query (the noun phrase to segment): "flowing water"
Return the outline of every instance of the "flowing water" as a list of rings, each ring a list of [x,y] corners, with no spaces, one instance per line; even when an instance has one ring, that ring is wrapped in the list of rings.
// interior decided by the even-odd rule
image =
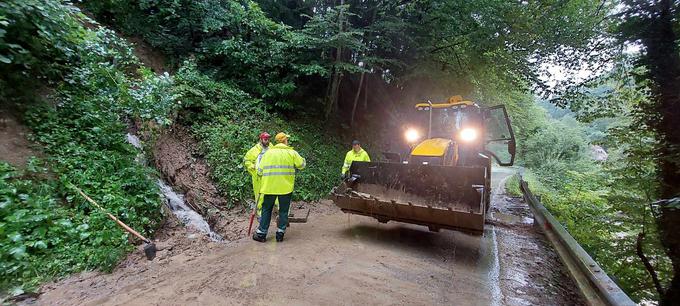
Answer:
[[[182,194],[175,192],[163,179],[158,179],[157,184],[163,197],[168,207],[179,220],[190,230],[199,232],[206,235],[215,241],[221,241],[222,237],[218,234],[212,231],[208,223],[202,216],[187,205]],[[135,135],[128,133],[126,136],[126,141],[141,151],[140,152],[135,160],[141,163],[145,163],[144,161],[143,148],[140,139]]]
[[[126,141],[132,145],[136,148],[140,150],[144,149],[143,148],[140,140],[137,136],[130,133],[127,133],[126,136]]]
[[[198,213],[189,207],[184,200],[183,195],[177,193],[160,178],[157,183],[160,188],[162,194],[166,200],[168,206],[176,217],[188,228],[205,234],[215,241],[221,241],[222,237],[218,234],[212,231],[206,220]]]

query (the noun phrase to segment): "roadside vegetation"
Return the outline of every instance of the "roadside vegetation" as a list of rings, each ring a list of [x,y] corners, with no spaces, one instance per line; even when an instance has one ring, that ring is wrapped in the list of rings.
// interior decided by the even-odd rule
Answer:
[[[45,155],[43,159],[33,158],[20,170],[4,162],[0,164],[0,288],[15,295],[34,290],[41,282],[79,271],[92,269],[111,270],[133,247],[128,241],[128,236],[102,213],[93,208],[71,189],[70,185],[77,185],[125,222],[146,234],[152,233],[162,219],[160,199],[155,182],[153,170],[135,162],[136,151],[124,138],[126,127],[124,117],[158,112],[156,101],[138,89],[147,87],[160,88],[165,80],[138,70],[139,66],[129,46],[111,31],[105,29],[89,30],[82,25],[86,18],[73,9],[57,2],[41,1],[10,1],[0,4],[0,55],[3,62],[1,67],[0,92],[4,110],[14,107],[25,111],[24,122],[34,131],[30,138],[40,145],[38,149]]]
[[[676,16],[677,4],[646,5],[631,1],[214,1],[169,0],[72,2],[59,0],[8,0],[0,3],[0,97],[3,108],[20,112],[43,156],[34,158],[23,168],[0,162],[0,290],[14,295],[34,290],[41,282],[82,270],[109,270],[132,248],[128,236],[71,190],[76,184],[125,222],[149,235],[158,227],[162,217],[155,170],[135,162],[137,151],[124,141],[129,123],[141,121],[151,134],[173,125],[186,126],[200,145],[198,154],[209,162],[212,177],[230,206],[244,205],[251,195],[249,175],[242,169],[242,154],[256,141],[262,130],[292,134],[292,144],[308,160],[296,183],[295,200],[313,201],[324,197],[337,182],[344,153],[351,138],[360,138],[374,159],[400,142],[412,104],[423,99],[441,100],[458,93],[485,106],[506,104],[515,128],[519,163],[528,169],[525,176],[542,201],[635,301],[671,301],[680,293],[680,278],[673,224],[679,224],[675,204],[652,204],[657,198],[672,199],[680,185],[676,180],[677,144],[672,129],[660,123],[666,99],[662,88],[676,88],[656,67],[670,66],[653,61],[655,58],[677,58],[677,46],[673,36],[654,27],[654,31],[638,31],[644,27],[677,23],[677,18],[666,23],[647,22],[656,16]],[[134,56],[132,47],[122,37],[140,39],[165,55],[167,70],[173,73],[156,75]],[[567,68],[567,77],[553,84],[546,80],[547,67]],[[584,65],[603,72],[580,81],[570,71]],[[671,39],[665,48],[653,48],[654,41],[645,36],[661,31]],[[623,52],[625,45],[642,44],[657,53]],[[608,154],[607,160],[593,160],[592,145],[602,146]],[[508,190],[518,193],[516,179],[510,181]],[[82,9],[104,24],[102,27],[81,12]],[[632,14],[665,10],[669,14]],[[644,257],[656,272],[644,267]]]
[[[654,165],[649,154],[653,138],[641,130],[636,130],[629,113],[623,113],[619,116],[580,122],[575,119],[579,114],[542,104],[547,108],[538,108],[536,113],[539,117],[535,132],[530,135],[521,146],[520,165],[526,168],[523,177],[528,183],[533,193],[540,196],[542,202],[569,232],[629,295],[636,300],[654,301],[659,297],[650,276],[638,254],[638,234],[644,233],[644,238],[639,244],[650,263],[655,267],[660,283],[668,284],[672,276],[672,267],[658,239],[659,234],[655,222],[655,213],[651,208],[655,188]],[[521,196],[518,175],[509,179],[506,186],[510,194]],[[595,146],[602,146],[607,152],[607,160],[597,160]]]

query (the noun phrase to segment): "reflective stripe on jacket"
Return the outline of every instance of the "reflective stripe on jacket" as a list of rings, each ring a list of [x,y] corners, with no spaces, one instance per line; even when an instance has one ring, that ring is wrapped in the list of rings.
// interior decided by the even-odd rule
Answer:
[[[342,174],[346,174],[349,169],[353,161],[361,161],[370,162],[370,158],[367,152],[363,149],[361,149],[357,154],[353,149],[346,153],[344,163],[342,169]]]
[[[257,172],[261,177],[260,194],[279,195],[293,193],[296,170],[302,170],[305,166],[305,159],[300,156],[292,147],[280,143],[270,148],[263,156],[257,168]]]
[[[257,163],[261,158],[264,152],[265,152],[272,147],[271,142],[267,148],[263,150],[262,144],[258,142],[258,143],[248,150],[244,157],[244,166],[249,173],[253,176],[256,175],[256,171]]]

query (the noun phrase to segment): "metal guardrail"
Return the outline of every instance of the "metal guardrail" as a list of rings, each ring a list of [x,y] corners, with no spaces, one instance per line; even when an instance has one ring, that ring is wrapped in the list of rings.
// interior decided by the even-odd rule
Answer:
[[[590,305],[636,305],[602,269],[540,202],[531,192],[526,181],[524,181],[520,173],[520,188],[523,194],[525,200],[529,205],[534,215],[535,223],[540,226],[550,241],[568,270],[572,278],[577,284],[583,296]]]

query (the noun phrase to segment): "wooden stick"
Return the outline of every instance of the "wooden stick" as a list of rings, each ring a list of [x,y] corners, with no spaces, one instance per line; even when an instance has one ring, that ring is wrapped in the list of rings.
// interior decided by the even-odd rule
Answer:
[[[77,187],[74,185],[72,185],[76,190],[81,195],[89,202],[108,215],[108,217],[112,219],[114,221],[120,226],[127,231],[140,239],[146,243],[150,243],[150,240],[146,238],[136,231],[125,224],[114,216],[88,196],[81,190]]]

